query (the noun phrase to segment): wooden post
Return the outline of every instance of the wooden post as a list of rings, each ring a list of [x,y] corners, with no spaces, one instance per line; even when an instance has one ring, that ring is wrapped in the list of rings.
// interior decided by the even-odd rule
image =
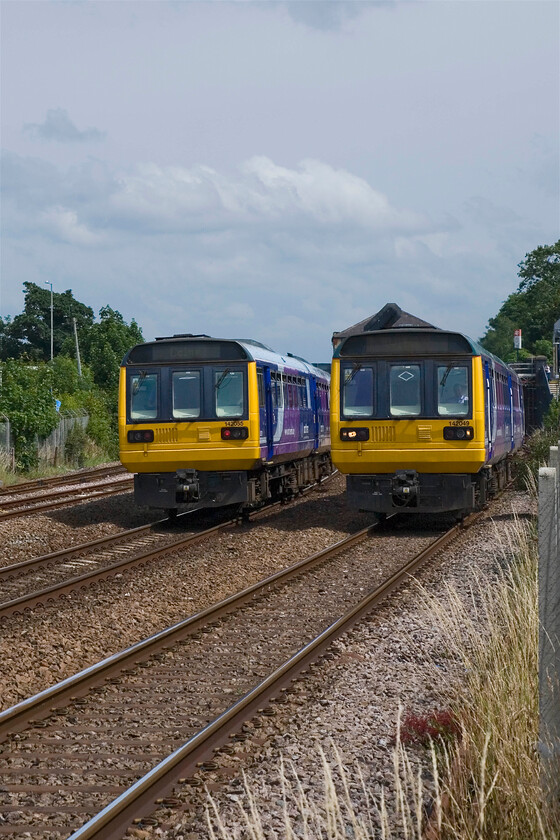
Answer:
[[[558,545],[558,487],[559,483],[558,460],[558,448],[554,446],[555,452],[551,452],[551,460],[554,466],[539,469],[539,500],[538,507],[539,527],[539,688],[539,750],[542,761],[542,777],[545,796],[556,803],[560,802],[560,569]]]

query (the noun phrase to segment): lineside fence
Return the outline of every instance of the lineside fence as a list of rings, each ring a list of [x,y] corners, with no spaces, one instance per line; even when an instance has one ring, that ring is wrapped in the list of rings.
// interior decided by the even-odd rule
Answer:
[[[67,440],[72,429],[76,426],[80,426],[85,430],[89,421],[89,414],[70,411],[60,412],[60,419],[58,425],[48,437],[42,440],[38,441],[38,455],[40,463],[52,466],[56,466],[60,463],[65,460],[65,451]]]
[[[85,431],[89,421],[89,415],[82,412],[65,411],[60,413],[58,425],[49,436],[43,439],[37,439],[37,451],[39,462],[43,465],[56,466],[65,460],[66,446],[70,433],[75,426],[79,426]],[[13,436],[9,419],[4,415],[0,414],[0,467],[6,470],[15,471],[15,453]]]
[[[10,420],[4,415],[0,413],[0,467],[6,470],[15,471],[15,453],[12,438]]]
[[[560,472],[559,446],[550,447],[549,466],[539,468],[538,535],[539,549],[539,750],[542,760],[542,775],[545,792],[556,803],[560,802],[560,529],[559,525],[560,503]]]

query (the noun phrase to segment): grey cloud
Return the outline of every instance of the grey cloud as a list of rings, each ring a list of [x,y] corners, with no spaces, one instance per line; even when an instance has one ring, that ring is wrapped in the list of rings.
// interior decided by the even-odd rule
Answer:
[[[101,141],[105,138],[106,134],[92,127],[80,131],[71,120],[66,110],[61,108],[47,110],[46,120],[42,124],[32,123],[24,125],[24,132],[36,139],[54,141],[64,143],[74,143],[97,142]]]
[[[515,225],[523,221],[517,213],[508,207],[502,207],[483,197],[475,196],[464,202],[464,208],[467,215],[478,224],[493,228],[503,226]]]
[[[500,209],[479,198],[470,207],[479,218],[467,241],[465,228],[451,215],[435,220],[408,209],[401,209],[371,183],[347,170],[309,159],[292,168],[280,166],[267,157],[253,157],[232,174],[205,167],[144,165],[118,170],[97,160],[63,170],[41,160],[5,155],[3,176],[4,276],[45,277],[45,265],[51,277],[98,309],[107,302],[126,313],[134,288],[134,315],[145,327],[145,335],[202,330],[212,334],[244,334],[305,355],[327,359],[331,331],[357,321],[381,307],[389,297],[388,289],[398,289],[402,306],[444,326],[453,310],[460,327],[471,333],[467,318],[485,323],[489,301],[476,278],[500,300],[509,292],[508,268],[516,264],[515,251],[530,250],[531,237],[520,236],[518,223],[487,230],[486,239],[480,240],[481,212],[491,216]],[[292,321],[270,307],[281,291],[281,297],[295,302]],[[304,337],[297,318],[307,324]]]
[[[283,3],[293,21],[310,28],[325,31],[336,31],[341,29],[348,21],[352,20],[374,8],[379,7],[394,6],[393,0],[377,0],[371,3],[364,0],[357,2],[338,2],[334,0],[298,0],[294,2]]]

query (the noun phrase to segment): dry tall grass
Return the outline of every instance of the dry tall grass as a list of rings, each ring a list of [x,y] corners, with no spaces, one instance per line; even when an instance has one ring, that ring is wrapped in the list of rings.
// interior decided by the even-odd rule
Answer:
[[[558,817],[543,800],[540,783],[540,763],[537,751],[538,733],[538,615],[537,550],[532,525],[517,521],[510,530],[507,544],[501,543],[502,567],[494,582],[483,575],[474,580],[471,589],[471,603],[467,605],[454,590],[448,588],[447,603],[431,600],[431,606],[445,633],[449,653],[463,663],[466,675],[452,703],[463,728],[462,742],[452,753],[443,749],[443,807],[440,812],[441,837],[450,840],[485,840],[490,837],[511,840],[539,840],[559,837]],[[512,564],[507,561],[513,555],[516,559]]]
[[[330,761],[321,753],[325,791],[319,802],[306,793],[292,764],[281,767],[284,818],[282,828],[270,828],[266,807],[246,790],[247,807],[240,807],[240,824],[235,830],[226,827],[214,802],[210,799],[208,822],[210,839],[280,840],[369,840],[491,840],[557,840],[560,836],[560,815],[542,799],[540,784],[540,763],[536,747],[538,740],[538,617],[536,540],[530,523],[515,521],[505,541],[495,540],[501,568],[491,577],[480,573],[472,580],[468,598],[451,587],[437,600],[424,589],[422,594],[431,623],[439,624],[447,654],[464,667],[464,679],[450,699],[450,708],[461,725],[462,737],[453,743],[432,743],[424,758],[434,778],[427,792],[416,760],[398,736],[394,754],[394,776],[389,800],[373,801],[364,782],[358,795],[348,784],[345,770],[335,751]],[[433,812],[427,825],[425,805],[430,800]]]

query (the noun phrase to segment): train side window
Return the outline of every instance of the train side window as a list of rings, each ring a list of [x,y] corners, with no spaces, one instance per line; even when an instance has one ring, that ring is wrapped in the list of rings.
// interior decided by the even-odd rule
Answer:
[[[390,365],[390,415],[396,417],[407,416],[418,416],[421,412],[421,369],[419,365]]]
[[[346,368],[343,373],[343,395],[342,404],[343,416],[347,418],[364,417],[369,417],[373,415],[373,405],[374,385],[373,367],[361,367]]]
[[[276,372],[272,371],[271,374],[271,389],[272,407],[274,411],[278,407],[277,392],[277,381],[276,383],[277,376]]]
[[[260,408],[265,407],[265,399],[264,378],[264,374],[262,370],[258,370],[257,373],[258,395],[258,403]]]
[[[191,419],[200,417],[201,411],[201,376],[200,371],[191,370],[173,372],[172,381],[173,418],[177,419]]]
[[[278,393],[278,408],[284,408],[284,395],[285,381],[285,377],[282,373],[278,372],[277,377],[278,377],[277,381]]]
[[[438,415],[443,416],[467,416],[470,412],[468,378],[468,368],[464,366],[449,366],[437,366],[437,373]]]
[[[158,385],[158,374],[151,374],[141,373],[130,377],[130,420],[139,422],[156,418],[158,413],[157,407]]]
[[[217,417],[242,417],[244,412],[244,375],[242,371],[233,371],[226,368],[225,370],[215,370],[214,375],[215,409]]]

